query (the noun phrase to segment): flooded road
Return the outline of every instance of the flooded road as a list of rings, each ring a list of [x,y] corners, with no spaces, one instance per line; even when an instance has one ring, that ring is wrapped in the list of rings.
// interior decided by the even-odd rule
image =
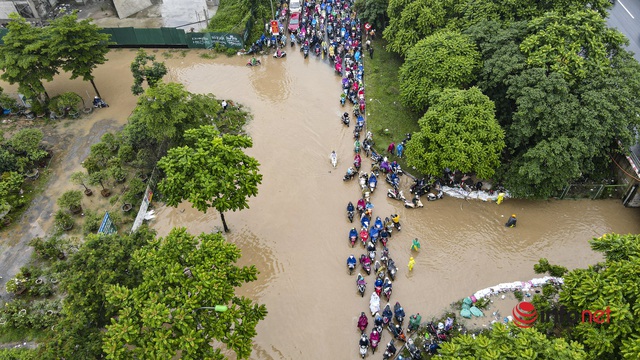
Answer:
[[[219,98],[233,99],[247,106],[255,117],[247,127],[255,146],[247,152],[259,160],[264,178],[257,197],[250,200],[250,209],[225,215],[232,230],[228,237],[243,249],[243,264],[256,264],[262,273],[257,283],[240,291],[267,305],[269,312],[267,319],[259,324],[253,359],[356,359],[358,335],[356,327],[357,317],[362,310],[368,313],[368,298],[373,288],[373,275],[367,277],[368,286],[365,298],[357,296],[354,276],[347,275],[345,263],[348,255],[364,253],[362,246],[350,249],[347,239],[350,227],[344,210],[348,201],[357,201],[360,191],[356,181],[344,183],[341,178],[353,159],[351,128],[347,129],[338,120],[343,110],[339,104],[340,80],[327,65],[314,58],[304,60],[295,48],[283,61],[262,57],[263,65],[255,68],[245,67],[246,58],[219,58],[208,64],[185,64],[174,70],[174,76],[192,92],[212,92]],[[640,233],[640,210],[623,208],[619,201],[527,201],[507,200],[502,205],[450,198],[426,203],[423,209],[406,209],[385,196],[388,187],[382,180],[372,198],[375,216],[385,217],[394,212],[400,213],[403,229],[389,241],[390,254],[400,268],[391,301],[400,301],[408,314],[419,312],[427,319],[455,301],[487,286],[535,277],[532,267],[541,257],[570,268],[585,267],[601,259],[588,246],[588,240],[607,232]],[[153,226],[164,236],[173,226],[185,226],[195,233],[216,231],[221,227],[219,216],[213,212],[202,214],[183,204],[178,209],[160,208]],[[423,245],[412,274],[407,273],[411,239],[418,237]],[[518,228],[508,229],[502,225],[513,212],[519,219]],[[327,157],[333,149],[337,151],[340,163],[335,171]],[[385,331],[381,343],[389,342],[390,334]],[[408,192],[409,179],[403,179],[403,189]]]
[[[255,68],[246,67],[247,58],[221,56],[214,60],[201,59],[196,50],[184,58],[163,59],[170,70],[166,80],[182,82],[191,92],[208,93],[245,104],[254,117],[246,128],[254,140],[254,147],[247,152],[258,159],[263,177],[258,196],[250,200],[250,209],[225,214],[231,230],[228,238],[243,250],[242,264],[255,264],[261,272],[258,280],[238,291],[267,305],[269,316],[259,324],[252,359],[354,359],[358,358],[356,320],[361,311],[368,312],[368,298],[373,288],[373,276],[367,276],[368,288],[364,299],[357,295],[354,276],[348,276],[345,264],[347,255],[364,253],[362,247],[350,248],[347,239],[351,226],[345,215],[346,203],[358,200],[360,192],[357,181],[343,182],[342,176],[353,159],[351,128],[345,128],[338,119],[343,110],[339,104],[340,80],[327,65],[314,58],[304,60],[296,48],[285,59],[261,58],[263,65]],[[400,203],[385,196],[388,186],[381,180],[373,197],[374,215],[384,217],[398,211],[403,225],[401,233],[394,233],[389,243],[390,254],[399,267],[391,302],[400,301],[408,314],[420,312],[425,321],[453,302],[487,286],[535,277],[531,266],[541,257],[570,268],[584,267],[600,259],[588,248],[588,240],[607,232],[640,233],[640,210],[623,208],[619,201],[505,201],[502,205],[450,198],[426,203],[423,209],[404,209]],[[72,134],[61,145],[71,149],[60,158],[58,176],[52,177],[47,195],[51,198],[73,186],[68,183],[68,172],[78,168],[90,144],[98,140],[102,130],[124,124],[135,103],[130,91],[132,80],[128,67],[136,50],[111,51],[108,63],[96,69],[96,83],[111,107],[95,113],[93,118],[71,126]],[[175,226],[185,226],[194,234],[221,229],[220,217],[213,211],[202,214],[183,204],[177,208],[156,207],[159,216],[150,224],[164,237]],[[83,94],[91,85],[80,81],[58,80],[44,84],[51,95],[70,90]],[[410,242],[416,236],[423,244],[412,273],[406,273]],[[36,208],[33,223],[47,230],[51,208]],[[506,229],[503,224],[512,212],[518,215],[518,228]],[[337,170],[331,167],[328,156],[335,149],[339,158]],[[389,342],[390,334],[384,331],[381,344]],[[405,177],[402,188],[407,192],[409,182]],[[57,129],[51,135],[64,133],[63,129]],[[367,159],[362,168],[369,169]]]

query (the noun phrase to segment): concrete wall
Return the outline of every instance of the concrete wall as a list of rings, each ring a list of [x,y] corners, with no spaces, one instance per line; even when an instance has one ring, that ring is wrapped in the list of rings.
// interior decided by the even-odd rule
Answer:
[[[130,16],[151,6],[152,4],[150,0],[113,0],[114,5],[119,18],[121,19],[126,18]]]

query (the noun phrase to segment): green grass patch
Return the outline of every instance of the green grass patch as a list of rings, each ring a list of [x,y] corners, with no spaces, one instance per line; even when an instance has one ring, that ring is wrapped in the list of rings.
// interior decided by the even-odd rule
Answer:
[[[34,198],[43,192],[46,188],[51,172],[48,168],[39,169],[39,177],[35,180],[31,180],[25,179],[21,189],[24,191],[25,205],[11,211],[8,215],[11,219],[11,223],[5,226],[0,224],[0,232],[2,232],[13,229],[19,226],[22,215],[28,210],[32,203]]]
[[[0,333],[0,343],[23,342],[42,340],[44,340],[51,336],[49,329],[45,330],[23,329],[25,328],[19,329],[7,327],[3,327]]]
[[[419,127],[417,122],[420,116],[401,103],[398,76],[399,69],[404,60],[394,53],[386,51],[384,40],[376,40],[372,42],[374,49],[373,59],[365,52],[366,58],[364,62],[365,74],[367,126],[373,135],[374,147],[377,152],[386,152],[388,146],[392,141],[397,144],[403,140],[406,134],[418,131]],[[399,160],[401,167],[406,168],[404,161]],[[398,160],[395,156],[391,159]]]

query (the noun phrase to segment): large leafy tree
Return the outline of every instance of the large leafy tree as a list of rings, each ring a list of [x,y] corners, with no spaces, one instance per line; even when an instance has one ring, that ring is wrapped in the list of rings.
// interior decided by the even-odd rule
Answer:
[[[257,195],[258,187],[262,179],[262,175],[258,173],[259,164],[257,160],[245,154],[242,149],[252,147],[252,139],[246,136],[221,134],[212,126],[202,126],[198,128],[185,131],[185,139],[188,145],[170,149],[165,157],[158,161],[158,165],[164,172],[166,176],[159,184],[159,189],[163,194],[168,205],[176,206],[184,200],[190,201],[195,208],[204,213],[210,208],[214,208],[219,211],[225,232],[229,231],[224,216],[225,211],[248,208],[248,197]]]
[[[65,262],[58,263],[57,269],[62,272],[62,287],[66,295],[64,300],[62,317],[43,347],[40,359],[70,359],[78,360],[103,358],[102,345],[103,329],[117,313],[118,307],[107,302],[106,292],[109,285],[117,285],[124,288],[133,288],[142,282],[142,270],[132,262],[132,254],[154,238],[154,232],[143,226],[131,235],[116,235],[92,234],[87,236],[83,245]]]
[[[447,167],[465,172],[474,172],[481,178],[490,178],[499,164],[500,154],[505,145],[503,131],[495,119],[493,102],[480,92],[475,86],[468,90],[446,89],[438,94],[433,104],[426,113],[419,121],[420,129],[407,144],[406,154],[408,164],[415,167],[419,171],[426,174],[438,174]]]
[[[402,101],[407,105],[418,111],[424,110],[430,103],[430,92],[439,91],[445,88],[461,88],[473,81],[479,66],[480,56],[474,45],[467,36],[458,32],[443,30],[421,40],[410,50],[404,63],[399,70],[399,76],[401,96]]]
[[[213,97],[192,94],[185,90],[183,85],[176,83],[160,83],[153,87],[147,89],[144,96],[139,97],[137,106],[132,115],[132,123],[143,125],[145,133],[159,143],[166,141],[176,144],[181,144],[183,133],[188,129],[213,122],[213,119],[221,108],[220,104]]]
[[[130,66],[131,71],[134,78],[134,83],[131,88],[133,95],[140,95],[144,93],[143,83],[146,82],[149,87],[152,88],[159,84],[164,76],[167,72],[167,69],[164,63],[155,61],[155,55],[148,55],[143,49],[139,49],[136,57],[133,61]]]
[[[62,61],[62,69],[71,73],[72,80],[79,77],[86,81],[90,81],[97,95],[101,96],[94,82],[93,70],[100,64],[104,64],[107,60],[105,55],[107,54],[110,35],[102,33],[97,25],[91,23],[91,19],[86,19],[78,22],[77,13],[73,13],[56,19],[51,22],[48,28],[48,32],[50,37],[49,42],[53,56]]]
[[[570,82],[587,78],[590,73],[603,73],[610,65],[610,59],[618,53],[627,41],[623,34],[616,30],[609,28],[601,14],[593,10],[583,10],[564,14],[553,12],[547,13],[530,21],[528,26],[530,35],[522,41],[521,50],[527,57],[527,63],[533,67],[544,67],[551,71],[559,72]]]
[[[484,20],[496,20],[501,22],[510,23],[515,21],[530,20],[551,11],[563,14],[584,10],[591,10],[597,12],[600,17],[604,18],[608,15],[607,10],[611,8],[612,4],[607,0],[542,0],[538,1],[518,0],[468,0],[460,3],[459,7],[463,19],[462,24],[466,26],[472,25]]]
[[[577,324],[571,336],[585,344],[591,359],[638,359],[640,355],[640,291],[637,280],[640,276],[640,235],[630,235],[608,234],[590,241],[592,249],[604,253],[605,261],[585,269],[576,269],[565,275],[559,302],[573,312],[580,313],[585,310],[593,311],[610,308],[610,321],[598,325],[587,322]]]
[[[509,78],[520,73],[527,67],[525,55],[520,50],[519,46],[527,31],[527,22],[517,22],[507,25],[499,21],[482,21],[466,29],[465,32],[477,46],[480,52],[482,65],[478,73],[477,86],[496,104],[497,118],[502,125],[510,124],[511,114],[516,105],[505,95],[509,87],[505,84]]]
[[[564,339],[550,339],[545,335],[532,328],[522,329],[515,326],[507,326],[501,323],[495,323],[490,331],[474,337],[470,335],[462,335],[455,337],[449,342],[442,343],[439,352],[439,356],[444,359],[469,360],[477,359],[488,360],[517,359],[560,360],[584,360],[589,359],[581,344],[574,342],[568,342]]]
[[[28,98],[35,98],[43,94],[49,100],[49,96],[44,87],[42,80],[51,81],[58,72],[61,60],[54,56],[46,28],[34,27],[23,18],[12,12],[7,28],[8,32],[3,38],[4,43],[0,48],[0,68],[3,72],[0,78],[12,84],[18,83],[20,92]]]
[[[365,22],[369,22],[374,28],[379,29],[383,29],[385,25],[387,18],[387,10],[389,2],[388,0],[357,0],[355,3],[355,9],[361,19]]]
[[[510,86],[507,95],[516,102],[517,109],[513,114],[512,122],[507,128],[506,142],[513,157],[512,161],[508,164],[505,179],[507,186],[516,196],[527,197],[549,197],[566,185],[568,181],[580,177],[583,161],[589,155],[590,135],[582,125],[582,120],[579,116],[580,103],[578,99],[570,93],[570,86],[559,73],[553,72],[549,73],[544,69],[530,69],[517,76],[510,78],[508,82]]]
[[[202,234],[196,237],[189,234],[184,228],[172,230],[166,238],[156,239],[133,255],[135,263],[143,270],[142,283],[132,289],[122,286],[111,286],[108,295],[109,305],[120,309],[118,315],[106,329],[104,348],[108,359],[137,358],[171,359],[177,357],[184,359],[226,359],[219,347],[212,346],[212,342],[221,343],[236,353],[238,358],[248,358],[252,350],[252,340],[256,333],[255,326],[267,315],[266,306],[254,303],[251,299],[235,296],[235,289],[245,283],[256,280],[258,272],[255,266],[239,267],[235,264],[240,257],[240,251],[235,245],[228,242],[219,234]],[[217,306],[220,311],[213,310]]]
[[[456,0],[446,0],[442,1],[432,0],[389,0],[387,11],[389,18],[389,24],[385,29],[383,33],[384,40],[388,40],[387,49],[403,56],[407,55],[409,50],[422,39],[447,26],[452,26],[450,21],[454,14],[454,6],[460,1]]]

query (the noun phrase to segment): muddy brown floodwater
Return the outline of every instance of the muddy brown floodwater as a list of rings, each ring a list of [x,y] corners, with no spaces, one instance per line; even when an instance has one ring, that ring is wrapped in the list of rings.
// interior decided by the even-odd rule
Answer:
[[[345,128],[338,119],[343,110],[339,104],[340,80],[327,64],[315,58],[303,59],[296,46],[285,59],[261,58],[263,66],[246,68],[247,57],[201,59],[195,51],[185,57],[165,60],[170,70],[167,80],[184,83],[191,92],[215,94],[219,98],[232,99],[246,105],[254,117],[246,128],[254,140],[254,147],[247,152],[259,160],[264,177],[257,197],[250,200],[250,209],[225,214],[231,230],[227,237],[243,250],[242,264],[256,264],[261,273],[258,280],[238,290],[266,305],[270,314],[259,325],[252,359],[357,359],[358,355],[356,321],[361,311],[368,313],[368,300],[373,288],[373,275],[367,277],[368,287],[364,299],[357,295],[354,277],[346,272],[346,257],[364,252],[362,247],[350,248],[347,239],[351,226],[345,215],[346,203],[357,200],[360,192],[356,181],[342,182],[342,176],[353,159],[351,128]],[[584,267],[601,259],[589,249],[588,240],[608,232],[640,233],[640,210],[623,208],[619,201],[529,201],[507,200],[502,205],[450,198],[426,203],[424,209],[408,210],[384,196],[388,187],[382,179],[373,197],[374,214],[383,217],[398,211],[403,225],[401,233],[395,233],[389,242],[390,254],[399,267],[391,302],[400,301],[408,314],[420,312],[425,319],[438,314],[452,302],[492,285],[535,277],[531,266],[541,257],[570,268]],[[110,61],[96,70],[96,82],[112,107],[98,111],[100,118],[89,120],[67,137],[70,151],[59,161],[64,165],[51,182],[52,192],[60,193],[68,188],[68,172],[78,168],[83,155],[105,127],[122,125],[135,104],[129,89],[132,82],[128,66],[136,52],[126,50],[109,53]],[[177,208],[157,206],[157,218],[150,223],[163,237],[174,227],[185,226],[194,234],[216,231],[221,228],[219,215],[212,211],[202,215],[187,204],[182,204]],[[407,271],[411,240],[417,236],[423,244],[412,273]],[[24,227],[48,228],[51,203],[47,211],[34,209],[35,219]],[[61,80],[45,86],[54,95],[70,83],[81,93],[91,85]],[[506,229],[503,224],[512,212],[518,215],[518,228]],[[339,158],[338,169],[331,168],[328,156],[335,149]],[[390,333],[384,331],[381,346],[389,341]],[[408,193],[409,180],[405,178],[401,186]],[[371,358],[382,358],[381,352]]]
[[[368,299],[372,291],[373,275],[367,277],[368,289],[364,299],[356,295],[355,276],[347,275],[345,263],[349,254],[359,255],[364,252],[362,247],[350,248],[347,239],[351,226],[345,216],[346,203],[358,200],[359,188],[355,180],[345,183],[341,178],[353,159],[351,128],[345,128],[338,119],[343,110],[339,104],[340,80],[326,64],[314,58],[304,59],[295,48],[284,60],[262,57],[263,66],[253,68],[244,66],[248,58],[218,58],[214,63],[186,64],[175,69],[174,75],[193,92],[210,92],[221,98],[234,99],[248,106],[255,119],[247,126],[255,146],[247,152],[259,160],[264,178],[257,198],[250,199],[250,209],[225,215],[232,229],[228,237],[243,249],[242,264],[256,264],[262,273],[258,281],[239,291],[267,305],[269,315],[259,326],[253,359],[357,359],[358,355],[356,321],[361,311],[368,312]],[[398,211],[402,220],[402,232],[393,236],[389,243],[390,253],[400,268],[391,300],[401,302],[408,314],[418,312],[427,317],[438,314],[448,305],[480,289],[500,283],[534,278],[533,265],[541,257],[570,268],[584,267],[601,259],[589,249],[588,240],[607,232],[640,233],[640,210],[623,208],[620,201],[527,201],[507,200],[502,205],[449,198],[427,203],[423,209],[407,210],[385,196],[388,186],[381,180],[377,191],[373,194],[374,214],[383,217]],[[185,226],[195,233],[216,231],[221,227],[219,216],[214,212],[202,214],[183,203],[179,208],[160,208],[153,226],[164,236],[174,226]],[[417,236],[423,244],[412,273],[407,271],[411,240]],[[518,228],[506,229],[503,224],[512,212],[518,215]],[[339,165],[334,171],[327,156],[333,150],[337,150]],[[409,179],[403,179],[403,187],[408,194]],[[385,331],[382,343],[389,342],[390,334]]]

